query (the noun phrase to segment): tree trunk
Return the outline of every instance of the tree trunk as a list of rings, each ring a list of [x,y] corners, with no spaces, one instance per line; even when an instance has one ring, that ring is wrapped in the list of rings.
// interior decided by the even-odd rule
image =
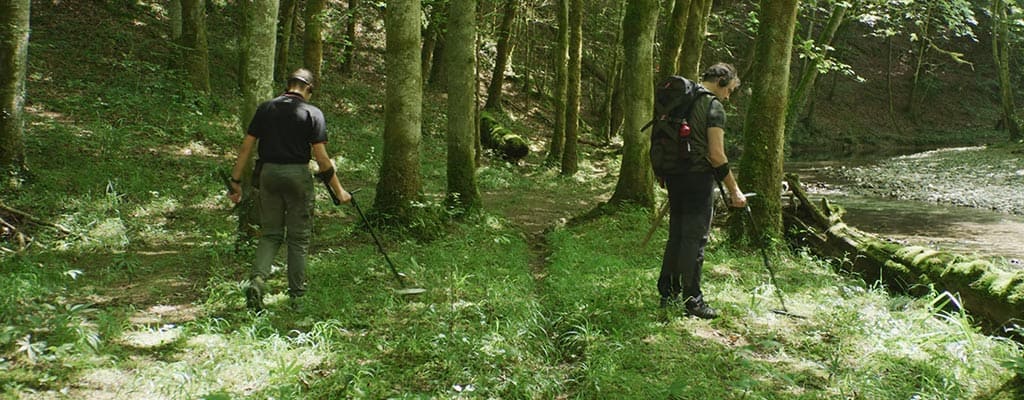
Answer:
[[[179,41],[182,35],[182,5],[181,0],[170,0],[168,6],[168,18],[169,20],[171,40],[175,42]]]
[[[386,48],[385,60],[386,64],[385,124],[382,162],[374,206],[380,214],[391,216],[401,222],[409,220],[414,202],[418,200],[421,188],[420,153],[422,106],[422,83],[420,59],[422,9],[419,0],[388,0],[385,14]]]
[[[583,7],[582,0],[571,0],[570,13],[570,34],[568,75],[566,97],[566,120],[565,139],[561,163],[561,175],[572,176],[578,171],[578,157],[577,146],[580,128],[581,88],[582,40],[582,31]]]
[[[446,75],[446,66],[444,60],[444,53],[446,45],[448,24],[448,3],[444,3],[440,8],[435,10],[431,16],[434,35],[432,49],[429,58],[430,62],[420,61],[424,64],[422,77],[427,80],[426,84],[431,89],[440,89],[445,88],[447,84]]]
[[[292,70],[292,66],[288,65],[288,60],[291,49],[291,40],[294,29],[296,16],[296,11],[299,0],[280,0],[279,19],[279,29],[277,35],[277,44],[275,68],[275,76],[278,81],[284,81]]]
[[[560,165],[564,149],[565,140],[567,99],[566,95],[568,84],[569,35],[569,0],[556,0],[558,32],[558,36],[554,54],[552,58],[555,75],[555,83],[553,101],[553,108],[555,120],[549,151],[545,162],[550,165]]]
[[[999,77],[1001,105],[1002,111],[1001,115],[1002,125],[1008,130],[1010,141],[1017,141],[1022,139],[1021,129],[1016,118],[1016,107],[1014,102],[1013,85],[1010,73],[1010,64],[1009,27],[1010,21],[1007,14],[1007,6],[1004,0],[992,0],[992,21],[993,25],[992,40],[993,55]]]
[[[837,3],[834,7],[824,30],[816,41],[817,44],[822,46],[822,54],[818,57],[809,57],[805,64],[798,84],[789,100],[786,114],[787,118],[787,135],[792,134],[797,121],[806,106],[814,87],[816,79],[819,75],[818,68],[820,64],[820,60],[826,57],[836,32],[843,21],[847,8],[846,3]]]
[[[476,167],[475,150],[476,122],[476,2],[472,1],[454,1],[449,5],[451,25],[449,34],[452,41],[446,52],[448,76],[447,101],[448,105],[447,156],[447,202],[449,206],[466,211],[478,208],[481,202],[475,175]]]
[[[609,203],[614,204],[632,203],[645,207],[654,207],[653,174],[650,167],[649,148],[649,134],[640,129],[652,118],[654,98],[654,60],[653,47],[659,7],[656,0],[629,0],[622,24],[624,59],[630,61],[625,63],[622,74],[625,112],[624,125],[622,132],[624,143],[622,160],[617,184]]]
[[[513,24],[516,18],[520,1],[516,0],[506,0],[504,10],[504,14],[498,34],[499,36],[496,51],[496,59],[491,81],[488,88],[485,109],[491,110],[499,112],[502,110],[502,97],[504,81],[504,73],[509,63],[512,47],[512,40]]]
[[[678,63],[677,70],[679,74],[695,81],[698,77],[702,54],[703,44],[706,38],[707,20],[712,0],[691,0],[689,10],[688,20],[686,27],[684,42],[682,46]]]
[[[346,27],[346,38],[342,53],[342,63],[340,69],[344,75],[351,75],[353,71],[354,58],[357,39],[357,27],[359,15],[359,10],[360,4],[359,0],[348,0],[348,9]]]
[[[780,237],[783,231],[780,200],[778,194],[782,189],[784,136],[792,46],[799,0],[761,0],[760,24],[755,45],[757,49],[751,85],[753,92],[748,103],[743,135],[745,152],[742,157],[739,176],[742,187],[760,194],[752,203],[752,211],[763,233],[771,237]]]
[[[671,19],[666,22],[665,27],[666,31],[660,57],[660,61],[658,65],[660,73],[657,75],[663,78],[677,73],[678,69],[678,61],[684,38],[686,32],[691,0],[674,0],[674,4],[671,11]]]
[[[8,187],[8,172],[22,173],[26,170],[25,154],[23,137],[25,88],[30,30],[30,0],[9,0],[0,7],[0,26],[6,27],[0,33],[0,173],[4,173],[4,181],[0,183],[0,187]]]
[[[319,82],[321,77],[323,58],[323,29],[326,0],[307,0],[305,12],[305,26],[303,56],[304,67],[308,69],[312,72],[315,81]]]
[[[182,59],[193,89],[205,93],[210,93],[210,82],[206,19],[206,0],[181,0],[182,10],[182,27],[181,46],[183,53]]]
[[[818,255],[831,260],[837,260],[841,267],[863,277],[866,283],[883,282],[889,290],[917,295],[930,294],[931,290],[948,292],[958,300],[953,306],[968,312],[989,328],[1000,328],[1024,319],[1024,271],[1005,271],[992,265],[991,262],[938,251],[918,246],[905,246],[884,240],[845,224],[824,198],[820,209],[808,200],[796,175],[786,175],[794,198],[785,210],[786,232],[791,232],[797,246],[809,248]]]
[[[927,2],[927,6],[921,26],[921,30],[918,36],[918,49],[914,54],[916,58],[906,109],[912,121],[917,122],[917,111],[916,104],[918,101],[918,94],[920,80],[925,59],[929,48],[932,18],[932,14],[934,2]]]
[[[242,78],[242,89],[243,101],[240,118],[243,129],[247,128],[259,104],[273,96],[275,51],[276,47],[276,37],[279,0],[245,0],[245,30],[242,35],[242,45],[246,57],[243,61],[245,74]],[[256,206],[256,198],[252,189],[252,160],[248,160],[243,176],[243,203],[239,205],[239,234],[243,237],[252,237],[251,226],[259,225],[259,218]]]

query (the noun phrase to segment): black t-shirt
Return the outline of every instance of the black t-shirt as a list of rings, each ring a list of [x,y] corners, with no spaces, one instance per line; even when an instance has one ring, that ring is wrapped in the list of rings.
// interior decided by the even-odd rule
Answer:
[[[248,127],[248,134],[258,138],[258,153],[261,161],[279,164],[306,164],[311,158],[311,144],[327,142],[325,119],[320,109],[304,101],[299,95],[285,94],[263,103],[258,107],[254,116]]]
[[[691,125],[694,129],[694,133],[691,137],[691,141],[692,151],[702,156],[696,159],[691,165],[690,170],[703,172],[712,170],[706,158],[708,153],[708,129],[712,127],[724,128],[726,123],[726,115],[723,104],[716,98],[712,96],[705,96],[695,105],[691,113]]]

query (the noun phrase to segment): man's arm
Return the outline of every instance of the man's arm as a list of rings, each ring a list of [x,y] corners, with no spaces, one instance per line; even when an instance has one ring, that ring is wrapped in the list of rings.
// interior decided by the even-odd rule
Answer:
[[[710,127],[707,129],[708,137],[708,157],[711,164],[712,168],[719,168],[727,165],[728,161],[724,148],[724,129],[717,127]],[[730,193],[730,198],[731,206],[739,208],[746,206],[746,199],[730,170],[722,179],[722,181]]]
[[[321,173],[329,171],[331,172],[328,183],[331,190],[342,203],[348,203],[351,199],[351,195],[343,189],[337,176],[334,172],[334,166],[326,151],[326,147],[324,143],[317,143],[312,145],[312,153]]]
[[[233,203],[239,203],[242,195],[242,190],[240,182],[245,166],[251,157],[257,142],[257,137],[247,134],[243,140],[237,159],[230,176],[232,193],[229,193],[229,197]]]

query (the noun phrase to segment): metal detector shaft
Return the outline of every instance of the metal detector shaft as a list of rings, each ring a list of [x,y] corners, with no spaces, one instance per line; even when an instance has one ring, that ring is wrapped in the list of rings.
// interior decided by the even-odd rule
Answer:
[[[427,290],[420,288],[407,288],[402,275],[397,270],[376,234],[374,229],[371,225],[359,206],[353,194],[359,190],[351,191],[351,204],[355,207],[363,222],[367,227],[379,251],[385,259],[393,275],[397,281],[401,289],[396,292],[405,295],[420,294]],[[340,204],[340,201],[334,196],[333,191],[329,190],[334,198],[336,204]]]
[[[774,270],[770,263],[770,259],[767,253],[765,246],[759,245],[764,264],[769,274],[769,283],[776,288],[774,291],[780,303],[782,310],[778,313],[784,315],[789,315],[801,318],[803,317],[789,313],[784,301],[783,297],[779,290],[776,280]],[[744,208],[752,229],[757,240],[762,240],[760,229],[754,219],[748,203]],[[718,179],[717,183],[721,196],[726,205],[730,204],[725,192],[722,182]],[[756,196],[756,193],[746,193],[744,197],[751,197]]]
[[[658,212],[655,219],[652,224],[645,236],[640,246],[642,248],[646,247],[647,244],[665,216],[669,209],[669,201],[666,199],[665,203],[662,206]]]

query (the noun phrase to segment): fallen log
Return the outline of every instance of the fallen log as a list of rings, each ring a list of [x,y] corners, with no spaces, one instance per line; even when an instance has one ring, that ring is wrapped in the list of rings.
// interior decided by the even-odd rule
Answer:
[[[490,113],[485,111],[481,114],[480,133],[482,146],[486,148],[496,150],[505,159],[511,161],[516,161],[525,157],[529,154],[529,145],[526,140],[521,136],[516,134],[504,126]]]
[[[989,261],[920,246],[905,246],[859,230],[842,222],[840,210],[823,199],[821,209],[809,200],[796,175],[790,174],[786,176],[791,192],[790,201],[784,208],[784,222],[788,236],[796,245],[809,248],[819,255],[831,260],[845,270],[861,275],[868,282],[882,282],[891,290],[918,296],[934,291],[951,293],[959,301],[951,305],[969,313],[982,325],[989,328],[1002,329],[1024,324],[1024,270],[1011,270],[1003,269]]]

